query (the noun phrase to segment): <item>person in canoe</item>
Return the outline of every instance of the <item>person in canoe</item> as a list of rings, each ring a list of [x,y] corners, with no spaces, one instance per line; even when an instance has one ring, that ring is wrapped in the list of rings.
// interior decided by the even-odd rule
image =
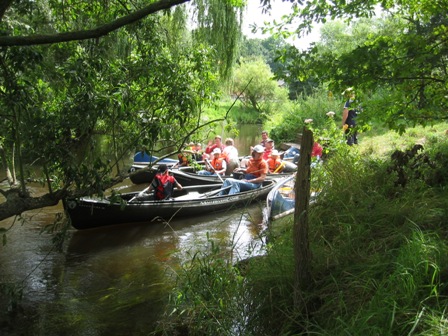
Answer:
[[[213,142],[211,141],[209,141],[208,145],[205,150],[203,154],[203,160],[210,159],[214,158],[212,153],[215,148],[219,148],[221,151],[221,153],[225,146],[222,142],[222,139],[220,135],[216,135]]]
[[[166,164],[162,164],[158,166],[158,171],[150,185],[138,194],[139,198],[147,196],[149,193],[154,192],[154,200],[163,200],[168,199],[173,196],[174,186],[181,190],[182,189],[182,185],[178,183],[176,179],[171,175],[170,176],[169,171]]]
[[[270,156],[267,160],[268,167],[269,171],[269,173],[281,173],[285,166],[285,165],[280,158],[280,155],[278,151],[274,149],[274,151],[273,149]]]
[[[239,168],[239,157],[237,148],[234,145],[234,141],[232,138],[228,138],[224,141],[226,146],[222,152],[222,155],[225,159],[227,164],[227,168],[225,174],[226,175],[231,175],[232,172],[237,168]]]
[[[220,194],[221,195],[229,194],[230,195],[240,192],[259,188],[262,184],[265,179],[268,172],[268,166],[266,161],[262,158],[264,151],[264,147],[261,145],[255,145],[252,151],[252,158],[248,161],[246,169],[237,168],[234,172],[244,172],[244,176],[242,180],[231,178],[226,179],[223,184],[222,190]]]
[[[213,157],[212,161],[205,160],[206,164],[206,170],[202,170],[198,172],[198,175],[224,175],[227,167],[225,158],[220,154],[222,154],[220,149],[219,148],[215,148],[212,153]]]

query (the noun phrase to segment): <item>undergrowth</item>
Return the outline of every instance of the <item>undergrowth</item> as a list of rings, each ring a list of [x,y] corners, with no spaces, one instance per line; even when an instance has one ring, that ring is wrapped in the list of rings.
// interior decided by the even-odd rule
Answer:
[[[321,191],[317,201],[309,210],[309,242],[312,253],[311,268],[311,281],[301,293],[304,309],[295,308],[293,300],[294,276],[294,257],[292,233],[293,220],[281,236],[267,239],[266,255],[239,262],[236,266],[214,247],[204,254],[195,256],[189,266],[179,278],[170,305],[158,331],[162,335],[432,335],[448,335],[446,311],[448,304],[448,196],[446,164],[448,159],[448,148],[445,138],[434,133],[427,133],[426,148],[408,157],[411,141],[389,149],[401,152],[407,160],[400,161],[383,154],[378,156],[365,155],[364,149],[347,147],[332,154],[316,174],[320,178],[312,180],[312,187]]]

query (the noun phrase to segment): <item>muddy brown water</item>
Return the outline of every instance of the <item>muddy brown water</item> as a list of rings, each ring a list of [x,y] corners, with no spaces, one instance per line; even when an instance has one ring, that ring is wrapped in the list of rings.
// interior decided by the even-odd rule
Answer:
[[[178,218],[168,223],[158,222],[120,225],[81,231],[69,228],[60,251],[53,244],[54,236],[43,229],[53,223],[56,217],[63,215],[62,204],[26,213],[21,220],[11,218],[0,222],[0,228],[7,229],[5,244],[0,244],[0,335],[146,335],[153,330],[154,323],[159,319],[167,300],[169,286],[184,263],[189,262],[195,252],[207,249],[211,239],[236,260],[263,253],[263,243],[259,235],[264,228],[262,217],[263,201],[252,204],[249,208],[234,210],[192,218]],[[235,143],[244,149],[258,138],[259,129],[253,127],[244,131],[246,138],[241,138]],[[124,191],[143,189],[127,180],[117,188]]]

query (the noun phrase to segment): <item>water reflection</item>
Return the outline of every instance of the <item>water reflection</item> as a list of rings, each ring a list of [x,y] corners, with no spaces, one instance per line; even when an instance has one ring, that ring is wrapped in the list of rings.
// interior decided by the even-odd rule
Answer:
[[[0,247],[0,284],[7,284],[3,288],[11,289],[15,285],[23,286],[23,298],[20,304],[21,310],[13,316],[8,314],[9,296],[0,295],[0,335],[147,335],[163,309],[172,277],[183,263],[188,262],[196,251],[206,249],[212,240],[235,258],[242,259],[249,255],[262,253],[262,241],[259,236],[262,229],[262,209],[265,202],[259,202],[245,209],[235,209],[220,213],[193,218],[181,218],[165,223],[160,222],[113,226],[83,231],[69,230],[63,253],[58,252],[52,243],[52,236],[41,229],[54,222],[56,216],[63,211],[61,205],[28,212],[24,216],[24,224],[16,223],[7,234],[7,244]],[[234,139],[242,156],[248,154],[249,146],[257,142],[261,129],[256,125],[240,131],[240,136]],[[123,192],[141,190],[144,186],[134,185],[127,180],[115,188]],[[13,219],[0,221],[0,228],[10,228]],[[39,194],[39,186],[30,185],[33,194]]]
[[[79,335],[93,334],[132,335],[147,334],[163,309],[170,280],[182,264],[189,261],[195,252],[207,248],[212,240],[235,258],[245,258],[250,252],[261,253],[262,245],[259,235],[262,229],[261,220],[263,201],[244,209],[235,209],[224,213],[210,214],[195,218],[179,219],[166,223],[161,222],[121,225],[82,231],[70,231],[64,254],[53,250],[50,234],[40,233],[42,226],[51,222],[54,215],[62,210],[59,206],[31,214],[33,223],[25,225],[15,225],[8,235],[8,244],[0,249],[1,282],[23,282],[24,288],[23,304],[28,315],[26,321],[16,320],[15,329],[2,334],[8,335],[25,334],[33,330],[33,334],[58,335],[62,334]],[[5,220],[0,226],[5,227]]]

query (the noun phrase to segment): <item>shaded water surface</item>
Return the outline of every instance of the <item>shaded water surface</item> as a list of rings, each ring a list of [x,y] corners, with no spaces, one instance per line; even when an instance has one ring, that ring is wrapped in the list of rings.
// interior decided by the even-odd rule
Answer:
[[[52,236],[48,233],[41,233],[41,228],[52,220],[51,213],[63,210],[56,207],[34,215],[32,223],[24,224],[16,223],[7,235],[7,244],[1,248],[0,260],[1,282],[19,285],[23,285],[23,299],[18,304],[19,309],[12,309],[13,315],[6,312],[7,297],[3,295],[0,301],[4,313],[0,330],[0,335],[136,335],[148,333],[162,311],[167,298],[168,286],[183,263],[189,260],[196,251],[205,249],[210,243],[209,239],[220,244],[221,248],[233,253],[235,258],[243,258],[252,253],[259,254],[262,245],[259,235],[262,228],[262,203],[257,203],[248,208],[189,219],[181,219],[166,223],[127,224],[82,231],[70,230],[62,251],[58,252],[52,243]],[[1,228],[11,224],[4,221]]]
[[[159,222],[123,225],[80,231],[69,228],[60,251],[53,244],[54,235],[42,230],[64,211],[60,205],[26,213],[23,222],[11,219],[0,222],[0,228],[11,228],[6,234],[6,244],[0,246],[0,282],[1,286],[0,307],[0,335],[146,335],[152,331],[155,322],[163,311],[166,302],[170,284],[184,262],[189,261],[196,251],[205,249],[212,239],[235,258],[242,259],[251,254],[261,253],[262,243],[259,237],[262,228],[262,210],[265,202],[258,202],[245,209],[239,209],[193,218],[180,218],[167,223]],[[258,137],[258,127],[238,143],[243,148],[248,148]],[[117,188],[123,191],[140,190],[143,186],[134,186],[128,180]],[[22,293],[21,300],[10,300]]]

